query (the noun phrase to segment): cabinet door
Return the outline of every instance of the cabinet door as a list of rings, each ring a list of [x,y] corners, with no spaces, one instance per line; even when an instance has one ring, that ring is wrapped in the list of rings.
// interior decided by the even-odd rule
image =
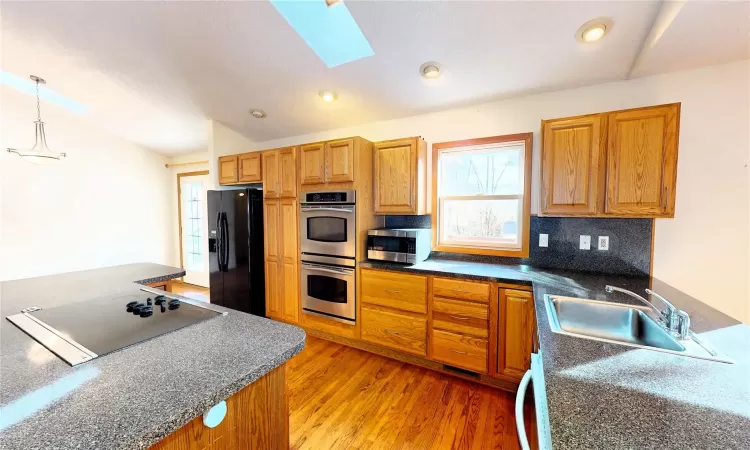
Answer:
[[[498,373],[520,379],[530,367],[530,355],[533,349],[533,334],[535,330],[535,323],[533,297],[531,292],[506,289],[500,289],[499,306],[500,312],[498,336]]]
[[[280,277],[279,282],[282,294],[282,313],[284,320],[297,323],[299,307],[299,278],[298,265],[299,251],[298,246],[299,228],[297,211],[299,206],[295,199],[281,199],[280,204],[280,225],[281,229],[280,256]]]
[[[423,315],[409,315],[386,309],[380,309],[363,305],[361,309],[361,339],[378,345],[421,356],[427,356],[426,344],[427,320]]]
[[[280,208],[279,201],[270,200],[264,201],[264,223],[265,257],[268,259],[276,259],[279,257],[280,235],[281,230],[279,221],[280,219]]]
[[[606,214],[657,217],[674,217],[679,115],[679,104],[674,104],[612,113],[608,117],[607,179]]]
[[[302,185],[321,184],[325,183],[325,143],[315,143],[306,145],[300,146],[300,176]]]
[[[416,213],[415,197],[416,183],[416,167],[417,153],[416,140],[411,139],[382,142],[375,144],[374,148],[375,214],[398,213]]]
[[[345,139],[343,140],[333,141],[326,143],[326,182],[349,182],[354,181],[354,139]]]
[[[265,268],[266,272],[265,279],[266,277],[266,316],[274,318],[282,318],[282,304],[280,290],[279,265],[277,261],[273,260],[266,260],[266,264]]]
[[[269,198],[278,198],[280,190],[279,181],[279,151],[268,151],[263,153],[262,160],[264,197]]]
[[[239,156],[239,182],[259,182],[262,180],[261,167],[261,155],[258,151],[254,153],[244,154]]]
[[[219,168],[219,184],[225,184],[236,183],[238,180],[238,172],[237,168],[238,164],[238,157],[235,155],[229,156],[220,157],[218,162]]]
[[[295,198],[297,188],[296,183],[296,148],[295,147],[280,150],[279,154],[280,175],[280,187],[279,196],[287,198]]]
[[[542,201],[541,210],[543,214],[554,215],[593,215],[597,213],[601,177],[604,167],[605,138],[602,133],[607,129],[602,123],[604,115],[591,115],[583,117],[546,121],[543,126],[542,171]]]

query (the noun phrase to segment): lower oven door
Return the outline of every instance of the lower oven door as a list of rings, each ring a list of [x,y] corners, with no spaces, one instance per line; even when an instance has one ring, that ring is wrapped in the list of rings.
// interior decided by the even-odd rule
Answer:
[[[351,322],[355,321],[355,269],[319,264],[303,263],[301,265],[301,282],[302,308],[304,312],[323,315],[336,320]]]
[[[516,424],[521,450],[530,450],[528,438],[524,423],[523,407],[527,389],[530,382],[532,382],[537,430],[538,446],[539,450],[552,450],[548,413],[546,393],[542,368],[541,354],[537,353],[531,353],[531,368],[526,373],[522,379],[516,395],[515,410]]]

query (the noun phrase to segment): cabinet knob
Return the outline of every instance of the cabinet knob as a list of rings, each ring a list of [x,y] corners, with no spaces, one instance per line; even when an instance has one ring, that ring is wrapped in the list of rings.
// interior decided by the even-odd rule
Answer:
[[[203,423],[206,427],[210,428],[214,428],[222,422],[226,416],[227,412],[227,408],[226,401],[221,401],[221,402],[209,409],[203,416]]]

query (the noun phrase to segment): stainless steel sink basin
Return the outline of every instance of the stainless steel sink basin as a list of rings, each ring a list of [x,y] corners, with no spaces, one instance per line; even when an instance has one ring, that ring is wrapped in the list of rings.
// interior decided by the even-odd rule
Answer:
[[[648,308],[643,308],[606,302],[576,299],[565,297],[552,297],[549,303],[553,309],[550,319],[554,332],[556,328],[570,334],[579,335],[649,347],[654,347],[676,351],[685,351],[684,347],[665,330],[647,315]]]
[[[699,341],[692,339],[678,340],[648,314],[652,310],[641,306],[567,297],[546,295],[544,301],[551,329],[556,333],[587,339],[617,344],[728,363],[734,362],[719,355]]]

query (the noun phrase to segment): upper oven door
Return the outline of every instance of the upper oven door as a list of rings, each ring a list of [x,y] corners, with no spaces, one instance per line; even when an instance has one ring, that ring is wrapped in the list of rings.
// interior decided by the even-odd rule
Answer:
[[[350,258],[356,258],[355,205],[314,205],[314,206],[303,204],[301,208],[300,220],[301,242],[301,252]]]

